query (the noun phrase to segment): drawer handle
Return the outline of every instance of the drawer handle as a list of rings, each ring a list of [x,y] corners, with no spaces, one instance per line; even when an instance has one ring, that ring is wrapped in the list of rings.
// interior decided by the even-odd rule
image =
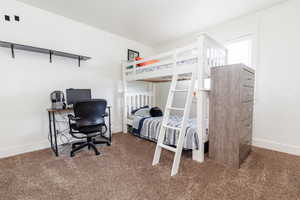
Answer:
[[[249,128],[251,127],[251,124],[247,124],[246,127]]]

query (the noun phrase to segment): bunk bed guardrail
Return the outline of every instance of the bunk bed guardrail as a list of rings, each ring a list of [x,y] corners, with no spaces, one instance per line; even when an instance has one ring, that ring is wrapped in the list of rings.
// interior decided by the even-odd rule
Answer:
[[[164,53],[137,61],[131,62],[124,62],[122,66],[125,80],[130,81],[141,80],[149,78],[157,77],[172,76],[172,67],[174,63],[174,55],[177,59],[177,64],[183,72],[190,73],[194,68],[194,63],[196,66],[200,59],[203,59],[204,68],[204,72],[207,78],[210,74],[210,68],[212,67],[224,65],[227,63],[227,49],[221,44],[207,35],[205,34],[201,34],[203,44],[199,45],[199,41],[194,44],[190,45],[180,48]],[[141,66],[138,65],[154,60],[158,62]],[[203,52],[203,56],[202,54],[199,58],[199,52]]]
[[[141,107],[147,106],[152,107],[154,106],[153,101],[154,103],[153,98],[154,98],[152,93],[151,92],[148,92],[144,93],[128,93],[126,94],[127,110],[127,116],[130,116],[133,110],[134,110]]]

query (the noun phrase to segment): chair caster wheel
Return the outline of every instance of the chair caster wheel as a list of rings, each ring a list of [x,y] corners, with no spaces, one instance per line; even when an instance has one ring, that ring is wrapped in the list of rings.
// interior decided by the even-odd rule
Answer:
[[[96,154],[96,156],[100,155],[100,152],[94,153]]]
[[[73,153],[71,153],[70,156],[73,157],[76,155]]]
[[[111,143],[107,143],[107,146],[111,146]]]

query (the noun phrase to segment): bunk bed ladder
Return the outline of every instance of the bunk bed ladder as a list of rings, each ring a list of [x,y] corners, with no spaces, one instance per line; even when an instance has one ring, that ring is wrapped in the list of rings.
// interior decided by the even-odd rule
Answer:
[[[154,156],[152,165],[158,164],[160,159],[162,148],[174,152],[175,154],[172,167],[171,176],[176,175],[178,171],[182,153],[185,136],[187,126],[191,107],[196,78],[196,69],[191,73],[192,75],[189,87],[187,90],[177,90],[176,88],[178,81],[179,74],[176,67],[177,64],[175,55],[174,62],[174,71],[168,97],[164,115],[158,139]],[[177,143],[176,148],[163,144],[165,137],[166,133],[168,129],[175,130],[179,134]],[[183,111],[183,116],[182,121],[180,127],[174,127],[168,124],[170,117],[170,110]],[[171,107],[174,99],[175,93],[179,92],[186,92],[187,94],[186,100],[184,108],[177,108]]]

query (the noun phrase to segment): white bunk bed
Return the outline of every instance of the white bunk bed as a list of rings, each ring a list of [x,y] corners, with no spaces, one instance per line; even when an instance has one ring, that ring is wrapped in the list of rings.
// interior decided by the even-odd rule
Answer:
[[[210,68],[227,64],[227,52],[226,48],[205,34],[201,34],[197,39],[194,44],[181,48],[176,49],[165,53],[138,61],[134,62],[122,62],[124,94],[123,129],[123,133],[127,133],[127,125],[132,125],[131,111],[133,109],[141,107],[145,105],[155,106],[155,83],[162,82],[171,81],[174,74],[174,67],[176,67],[176,73],[180,74],[177,80],[188,80],[192,77],[188,76],[196,70],[196,87],[195,87],[197,106],[197,118],[196,122],[197,126],[197,135],[199,143],[197,148],[193,150],[193,160],[200,162],[204,162],[204,143],[208,141],[207,132],[208,125],[207,121],[209,112],[208,109],[208,93],[209,89],[205,84],[210,77]],[[152,83],[152,92],[140,94],[136,93],[132,94],[127,92],[127,83],[131,81],[144,81]],[[156,63],[144,66],[138,66],[139,64],[155,60]]]

